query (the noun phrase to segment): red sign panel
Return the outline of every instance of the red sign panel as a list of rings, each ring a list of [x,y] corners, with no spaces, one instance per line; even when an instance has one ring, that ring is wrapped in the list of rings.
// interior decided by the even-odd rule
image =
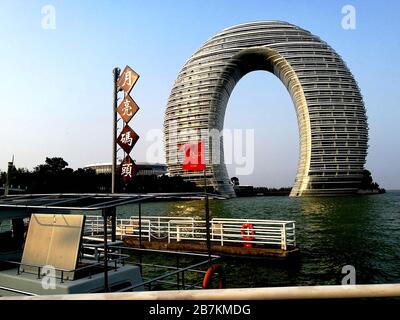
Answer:
[[[117,81],[117,85],[119,90],[123,90],[126,94],[129,94],[139,77],[139,75],[132,69],[128,66],[126,66],[121,75],[118,79]]]
[[[204,149],[204,144],[203,140],[198,142],[194,142],[178,146],[179,149],[183,149],[184,151],[185,158],[182,166],[182,170],[201,171],[205,170],[206,166],[205,162]]]
[[[139,137],[133,129],[132,129],[127,125],[126,125],[121,132],[117,139],[118,144],[125,152],[129,154],[133,147],[136,143],[138,141]]]
[[[129,155],[127,155],[120,165],[120,173],[122,181],[126,184],[131,181],[138,171],[138,167],[137,166],[134,162]]]
[[[122,102],[120,104],[117,109],[117,111],[125,123],[128,123],[131,119],[136,113],[139,109],[139,108],[133,99],[128,95],[126,95]]]

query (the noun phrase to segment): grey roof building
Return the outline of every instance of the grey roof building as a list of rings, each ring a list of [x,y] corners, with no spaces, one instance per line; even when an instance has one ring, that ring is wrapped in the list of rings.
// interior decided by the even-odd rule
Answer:
[[[155,163],[140,162],[136,162],[138,169],[137,175],[155,175],[159,176],[160,175],[167,174],[167,169],[165,164]],[[112,171],[112,166],[110,162],[105,162],[107,163],[96,163],[87,165],[83,168],[88,169],[93,169],[98,174],[103,174],[101,173],[110,174]]]

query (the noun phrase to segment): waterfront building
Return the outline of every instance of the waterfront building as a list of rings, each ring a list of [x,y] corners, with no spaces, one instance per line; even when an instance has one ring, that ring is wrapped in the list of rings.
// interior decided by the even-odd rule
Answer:
[[[293,101],[298,120],[300,151],[297,173],[290,196],[355,194],[361,181],[368,147],[368,133],[367,118],[362,97],[356,81],[343,60],[328,44],[310,32],[288,23],[279,21],[261,21],[237,25],[225,29],[208,40],[184,65],[178,76],[170,94],[165,115],[164,126],[165,151],[168,170],[171,175],[179,175],[202,186],[204,180],[202,172],[183,171],[179,146],[192,141],[195,137],[189,132],[200,132],[214,130],[223,131],[225,111],[231,93],[238,81],[249,72],[260,70],[268,71],[276,75],[286,87]],[[206,138],[205,145],[206,171],[207,185],[213,186],[216,191],[227,196],[234,196],[233,186],[229,179],[223,156],[223,143],[212,143]],[[216,153],[220,154],[218,163],[210,161]]]

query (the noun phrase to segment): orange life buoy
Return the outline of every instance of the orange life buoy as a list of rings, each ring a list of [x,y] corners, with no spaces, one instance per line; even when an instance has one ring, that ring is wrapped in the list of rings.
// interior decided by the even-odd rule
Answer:
[[[255,239],[255,231],[253,225],[249,223],[244,223],[246,224],[243,224],[240,230],[240,232],[245,240],[247,241],[251,241]],[[250,229],[250,233],[249,231]]]
[[[202,287],[204,289],[209,289],[211,284],[211,280],[212,276],[216,273],[219,275],[218,288],[219,289],[225,288],[226,284],[226,281],[225,274],[221,265],[217,264],[214,264],[209,267],[205,275],[203,280]]]

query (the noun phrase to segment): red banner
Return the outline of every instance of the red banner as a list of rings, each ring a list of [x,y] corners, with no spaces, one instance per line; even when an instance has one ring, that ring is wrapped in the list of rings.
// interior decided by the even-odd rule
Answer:
[[[182,170],[189,171],[204,171],[206,166],[205,162],[204,141],[197,141],[199,142],[194,142],[181,145],[177,145],[179,149],[183,149],[184,151],[185,158],[182,166]]]

